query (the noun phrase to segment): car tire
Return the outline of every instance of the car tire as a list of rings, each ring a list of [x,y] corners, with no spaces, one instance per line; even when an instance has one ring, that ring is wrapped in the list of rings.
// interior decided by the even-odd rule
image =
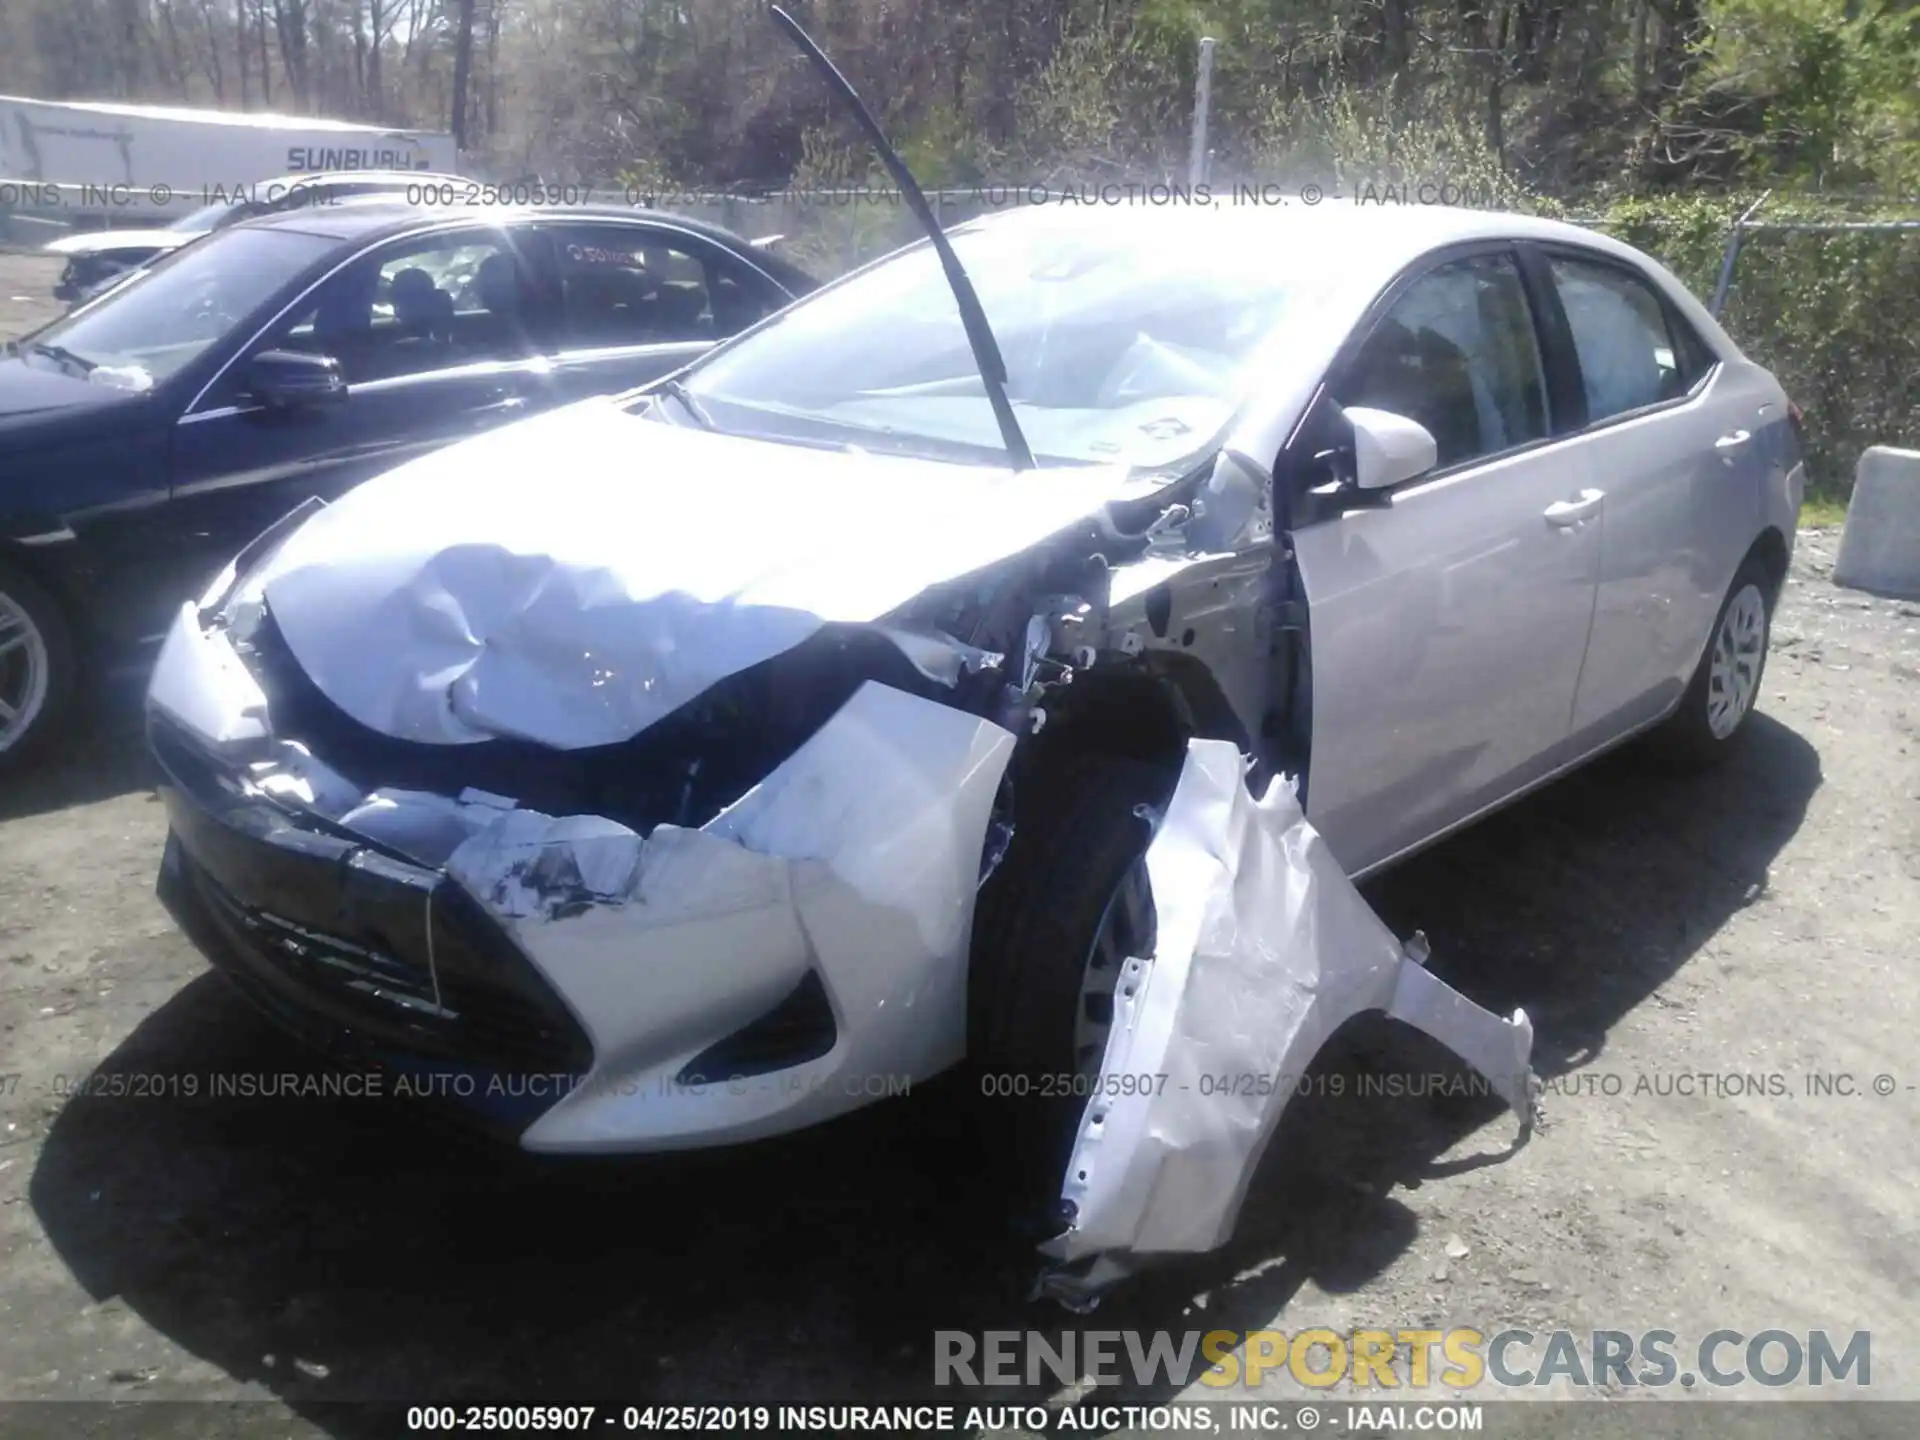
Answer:
[[[1748,731],[1764,675],[1776,589],[1773,578],[1759,556],[1750,556],[1739,569],[1716,615],[1698,665],[1676,711],[1649,736],[1655,754],[1670,765],[1685,769],[1704,769],[1724,761]]]
[[[1164,807],[1177,777],[1173,771],[1133,760],[1077,756],[1021,803],[1013,841],[977,906],[969,984],[969,1055],[991,1147],[1013,1164],[1017,1209],[1050,1208],[1057,1196],[1092,1072],[1096,1073],[1104,1042],[1089,1043],[1100,1022],[1094,1005],[1104,986],[1108,1021],[1121,958],[1152,953],[1152,916],[1143,860],[1153,829],[1146,807]]]
[[[29,575],[0,561],[0,770],[13,769],[42,752],[59,732],[75,688],[77,661],[71,634],[57,603]]]

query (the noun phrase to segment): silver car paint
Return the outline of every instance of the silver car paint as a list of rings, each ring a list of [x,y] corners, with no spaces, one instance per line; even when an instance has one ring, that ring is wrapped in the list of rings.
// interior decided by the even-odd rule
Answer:
[[[82,232],[57,238],[42,246],[42,253],[67,258],[115,257],[124,254],[149,256],[176,248],[203,233],[160,228],[147,229],[109,229]]]
[[[324,690],[373,728],[445,743],[478,738],[480,721],[564,747],[629,735],[700,686],[797,642],[825,616],[872,625],[921,587],[1021,552],[1078,515],[1098,515],[1119,482],[1098,472],[1007,477],[924,462],[824,454],[641,423],[598,407],[547,415],[370,483],[269,563],[288,639]],[[1503,238],[1553,239],[1629,260],[1663,286],[1725,361],[1699,401],[1403,486],[1388,506],[1327,519],[1295,535],[1312,629],[1313,747],[1306,811],[1349,874],[1376,867],[1522,792],[1592,749],[1630,733],[1636,702],[1685,674],[1703,646],[1711,609],[1764,522],[1791,540],[1798,469],[1761,462],[1785,454],[1770,426],[1753,462],[1665,483],[1629,509],[1610,565],[1605,494],[1678,415],[1723,425],[1719,402],[1784,406],[1784,399],[1665,273],[1625,248],[1568,226],[1514,217],[1414,212],[1331,222],[1313,254],[1340,256],[1309,326],[1266,347],[1260,385],[1225,442],[1261,483],[1336,352],[1392,277],[1440,244]],[[1232,525],[1215,514],[1167,512],[1155,553],[1114,573],[1106,632],[1119,656],[1179,651],[1213,677],[1246,735],[1256,737],[1272,685],[1258,598],[1275,554],[1270,511],[1257,506]],[[621,548],[679,560],[648,527],[669,524],[715,550],[750,537],[754,555],[731,558],[740,585],[771,584],[773,604],[734,606],[713,595],[726,652],[683,655],[693,668],[656,675],[668,690],[615,704],[582,648],[620,642],[607,617],[625,607],[665,616],[683,606]],[[261,733],[259,694],[191,605],[183,610],[154,681],[153,699],[211,738]],[[955,1059],[953,1017],[920,1004],[887,1053],[916,1075]],[[461,714],[423,704],[474,664],[491,632],[517,681]],[[703,1142],[687,1132],[667,1136],[634,1111],[602,1104],[573,1139],[610,1148]],[[1652,678],[1610,660],[1582,674],[1604,588],[1606,649],[1634,657],[1635,625],[1658,640]],[[1653,553],[1660,520],[1683,496],[1696,505],[1670,537],[1677,554]],[[785,491],[803,472],[836,501],[812,515]],[[880,1006],[838,1015],[848,1029],[887,1031],[901,1016]],[[1155,630],[1144,596],[1163,581],[1177,600],[1174,624]],[[1598,490],[1604,498],[1588,517],[1553,526],[1544,513]],[[819,1112],[800,1106],[755,1121],[752,1134],[808,1123]],[[1080,643],[1048,620],[1041,632],[1075,666]],[[631,1033],[595,1035],[615,1052],[651,1033],[636,1012]],[[1618,722],[1576,734],[1582,703]],[[850,472],[871,465],[874,485],[861,497]],[[951,530],[972,498],[993,507]],[[777,475],[746,457],[779,456]],[[792,522],[767,526],[764,505]],[[707,1141],[747,1133],[720,1125]],[[889,493],[910,479],[926,493]],[[689,515],[689,494],[713,512]]]
[[[1302,529],[1294,537],[1312,625],[1314,745],[1306,793],[1310,816],[1351,873],[1365,872],[1548,773],[1565,738],[1585,648],[1601,551],[1599,516],[1558,527],[1542,517],[1547,508],[1592,490],[1588,458],[1579,442],[1570,440],[1530,449],[1400,490],[1388,507],[1353,511]]]
[[[988,815],[1015,738],[992,722],[869,681],[790,759],[699,831],[661,824],[646,836],[590,816],[560,821],[512,810],[451,853],[447,872],[499,917],[593,1037],[593,1071],[522,1136],[524,1147],[540,1151],[667,1149],[751,1139],[816,1123],[936,1075],[964,1055],[968,945]],[[836,1040],[826,1055],[772,1075],[694,1085],[675,1078],[708,1046],[771,1009],[811,971],[820,976],[836,1019]],[[584,913],[548,916],[534,875],[554,849],[564,850],[596,896]]]
[[[1386,510],[1356,510],[1298,531],[1295,541],[1313,629],[1313,759],[1306,788],[1307,811],[1353,875],[1367,874],[1432,842],[1669,714],[1705,648],[1712,619],[1741,560],[1768,528],[1791,550],[1804,478],[1797,461],[1784,464],[1787,399],[1770,373],[1746,360],[1716,321],[1665,267],[1627,246],[1571,225],[1514,216],[1476,215],[1433,235],[1434,216],[1409,217],[1412,237],[1399,269],[1419,265],[1434,243],[1499,240],[1547,242],[1623,263],[1655,284],[1721,359],[1692,397],[1595,426],[1565,439],[1403,487]],[[1297,381],[1285,404],[1249,407],[1230,443],[1248,453],[1277,455],[1311,396]],[[1320,350],[1316,381],[1366,310],[1358,289],[1347,297],[1349,326]],[[1599,494],[1591,519],[1562,530],[1545,511]],[[1500,591],[1510,566],[1531,583]],[[1432,518],[1425,528],[1407,524],[1416,508]],[[1745,432],[1750,439],[1717,449],[1716,440]],[[1578,620],[1583,584],[1591,623]],[[1566,707],[1558,724],[1548,711],[1555,698]]]
[[[511,798],[468,791],[456,797],[386,788],[367,793],[296,743],[283,740],[237,782],[443,870],[493,915],[581,1022],[592,1039],[592,1068],[585,1077],[535,1076],[561,1098],[520,1139],[524,1148],[546,1152],[664,1150],[745,1141],[805,1127],[908,1089],[955,1064],[965,1052],[967,964],[974,904],[993,803],[1016,737],[991,721],[868,681],[788,760],[699,830],[659,824],[646,835],[596,815],[551,816],[519,807]],[[202,631],[197,604],[184,607],[152,683],[152,701],[215,743],[263,738],[257,697],[223,630]],[[811,970],[822,982],[835,1018],[835,1042],[825,1054],[771,1076],[680,1078],[699,1053],[779,1003]],[[437,990],[429,906],[427,964]]]
[[[1333,1032],[1355,1015],[1376,1010],[1415,1026],[1456,1051],[1521,1117],[1523,1139],[1533,1123],[1532,1027],[1523,1010],[1504,1020],[1469,1000],[1426,971],[1424,945],[1403,945],[1372,911],[1303,814],[1288,782],[1274,778],[1257,800],[1248,790],[1247,759],[1230,742],[1195,740],[1145,857],[1157,920],[1154,954],[1126,960],[1101,1075],[1079,1122],[1062,1189],[1070,1225],[1040,1248],[1049,1261],[1037,1289],[1075,1308],[1086,1308],[1143,1255],[1205,1251],[1227,1242],[1264,1150],[1315,1055]]]

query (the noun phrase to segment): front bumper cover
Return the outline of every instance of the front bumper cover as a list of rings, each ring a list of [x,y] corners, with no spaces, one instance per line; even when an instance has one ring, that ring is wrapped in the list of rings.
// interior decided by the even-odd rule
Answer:
[[[201,951],[277,1023],[340,1062],[412,1077],[415,1093],[449,1101],[458,1117],[504,1138],[516,1138],[591,1069],[589,1037],[558,995],[469,895],[440,874],[298,820],[270,798],[233,785],[223,762],[203,751],[186,731],[161,713],[149,720],[149,741],[167,776],[161,788],[171,827],[157,882],[158,897]]]
[[[793,1130],[906,1090],[964,1055],[966,970],[974,899],[1012,734],[989,720],[868,681],[783,763],[700,829],[658,824],[645,835],[599,816],[550,816],[505,802],[356,787],[310,757],[241,763],[195,735],[215,731],[249,755],[268,745],[266,715],[224,635],[203,630],[188,610],[156,675],[150,738],[164,768],[172,838],[160,890],[189,935],[283,1021],[376,1064],[477,1067],[488,1075],[561,1074],[567,1081],[513,1107],[510,1129],[527,1149],[633,1151],[730,1143]],[[481,1024],[510,999],[516,1031],[503,1037]]]

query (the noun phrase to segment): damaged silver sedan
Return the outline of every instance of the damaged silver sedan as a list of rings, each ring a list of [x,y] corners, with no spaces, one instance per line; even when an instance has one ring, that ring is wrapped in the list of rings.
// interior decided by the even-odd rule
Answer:
[[[1048,1292],[1083,1303],[1142,1257],[1222,1244],[1295,1078],[1345,1020],[1380,1010],[1435,1035],[1527,1115],[1530,1027],[1452,991],[1377,919],[1351,883],[1643,729],[1699,760],[1735,744],[1752,707],[1798,504],[1797,420],[1784,396],[1669,274],[1627,247],[1555,222],[1445,210],[1038,208],[971,224],[871,265],[767,321],[648,393],[586,402],[420,459],[267,533],[176,620],[151,686],[150,727],[172,825],[159,886],[207,956],[285,1025],[358,1060],[417,1075],[564,1076],[561,1086],[467,1086],[473,1116],[532,1151],[660,1150],[743,1141],[813,1124],[967,1059],[994,1073],[1075,1077],[1076,1102],[1046,1139],[1066,1220],[1046,1247]],[[1203,1075],[1274,1079],[1221,1094]]]

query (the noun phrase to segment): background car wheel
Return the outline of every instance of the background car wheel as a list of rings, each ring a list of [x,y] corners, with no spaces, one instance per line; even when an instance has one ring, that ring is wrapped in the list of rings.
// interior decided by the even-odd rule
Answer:
[[[1023,796],[1020,824],[1001,866],[983,890],[976,917],[970,977],[970,1055],[991,1147],[1014,1162],[1019,1205],[1049,1206],[1056,1195],[1090,1080],[1099,1072],[1121,966],[1127,956],[1150,954],[1154,943],[1153,912],[1143,857],[1153,829],[1142,807],[1163,807],[1178,776],[1172,771],[1129,760],[1087,756],[1070,761],[1045,782],[1045,793]]]
[[[55,735],[72,693],[76,663],[70,635],[55,603],[37,583],[13,568],[0,563],[0,768],[12,767],[39,750]]]
[[[1724,760],[1748,728],[1748,720],[1756,704],[1765,669],[1776,586],[1761,559],[1750,556],[1737,573],[1717,615],[1700,663],[1676,712],[1651,737],[1660,756],[1683,766],[1699,768]]]

